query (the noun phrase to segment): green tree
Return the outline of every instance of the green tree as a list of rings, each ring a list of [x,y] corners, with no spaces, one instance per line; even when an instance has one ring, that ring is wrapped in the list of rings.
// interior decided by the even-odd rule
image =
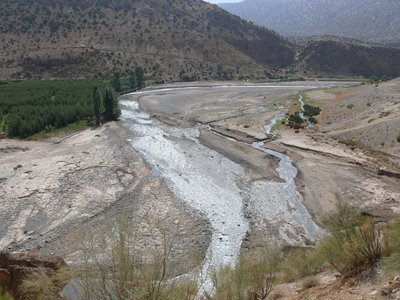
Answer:
[[[7,134],[10,137],[16,137],[20,136],[20,129],[22,121],[19,115],[10,115],[8,123]]]
[[[114,98],[112,94],[108,88],[107,88],[105,92],[104,101],[104,109],[105,107],[104,119],[107,121],[112,121],[117,119],[119,115],[117,108],[117,102]]]
[[[115,73],[112,78],[111,83],[112,86],[116,92],[121,92],[122,90],[120,74],[119,73]]]
[[[132,69],[129,75],[129,88],[131,89],[135,89],[137,87],[137,83],[136,72],[133,70]]]
[[[94,110],[96,126],[99,126],[101,121],[101,100],[98,88],[97,86],[93,88],[93,96]]]
[[[137,88],[140,89],[144,87],[145,85],[145,77],[144,70],[140,67],[135,67],[135,72],[137,84]]]

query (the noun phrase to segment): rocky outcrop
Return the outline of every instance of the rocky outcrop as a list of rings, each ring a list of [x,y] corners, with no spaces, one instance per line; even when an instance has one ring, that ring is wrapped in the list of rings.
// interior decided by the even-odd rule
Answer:
[[[46,273],[50,275],[63,268],[68,266],[62,258],[53,256],[42,256],[37,253],[31,253],[27,254],[21,253],[16,253],[0,252],[0,286],[6,291],[10,293],[17,299],[19,299],[18,293],[18,289],[21,284],[27,277],[40,268],[44,269]]]

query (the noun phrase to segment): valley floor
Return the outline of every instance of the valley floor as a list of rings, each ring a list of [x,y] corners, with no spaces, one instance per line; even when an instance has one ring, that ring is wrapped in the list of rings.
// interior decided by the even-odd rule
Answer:
[[[133,221],[136,251],[144,261],[167,242],[171,245],[171,274],[189,273],[205,259],[215,263],[210,257],[210,245],[221,250],[220,261],[236,261],[237,251],[252,253],[271,243],[286,246],[302,246],[314,243],[323,235],[323,219],[341,201],[385,221],[400,214],[399,145],[390,140],[380,152],[369,148],[349,147],[339,139],[359,137],[359,128],[372,132],[368,124],[387,122],[388,129],[394,121],[398,126],[397,105],[382,105],[379,98],[364,99],[368,89],[397,90],[400,85],[400,81],[385,83],[380,87],[356,85],[351,82],[315,82],[256,84],[247,83],[179,84],[148,89],[122,97],[123,113],[121,122],[110,123],[100,128],[86,130],[70,136],[39,142],[0,139],[0,249],[12,251],[37,251],[64,256],[70,265],[78,264],[82,256],[79,251],[85,231],[95,236],[116,225],[124,215]],[[298,108],[293,96],[301,91],[307,91],[308,101],[323,108],[317,128],[302,130],[298,133],[283,128],[272,142],[264,127],[275,117]],[[286,154],[297,171],[293,191],[282,165]],[[379,148],[382,136],[376,134],[364,143]],[[378,118],[363,110],[362,101],[379,115],[378,111],[388,111]],[[308,297],[298,292],[292,299]],[[353,113],[347,115],[349,104],[353,104]],[[398,128],[386,130],[391,137]],[[238,250],[234,245],[241,234]],[[282,154],[276,156],[268,148]]]

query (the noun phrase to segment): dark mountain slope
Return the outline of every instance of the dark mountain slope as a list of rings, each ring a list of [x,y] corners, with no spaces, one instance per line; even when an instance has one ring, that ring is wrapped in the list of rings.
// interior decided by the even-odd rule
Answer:
[[[400,1],[396,0],[277,0],[246,0],[240,3],[221,4],[221,7],[232,13],[240,16],[257,24],[265,26],[274,30],[285,36],[300,36],[323,35],[327,34],[350,37],[367,41],[383,43],[400,43]]]
[[[258,27],[229,14],[216,6],[197,0],[1,0],[0,5],[0,31],[1,35],[0,78],[19,77],[52,77],[109,76],[113,71],[127,72],[136,64],[142,65],[154,78],[163,77],[168,80],[184,77],[209,78],[231,78],[243,76],[264,76],[268,66],[287,66],[293,62],[294,53],[288,42],[269,30]]]
[[[317,76],[349,76],[376,77],[396,77],[400,76],[400,49],[396,48],[391,48],[363,43],[357,41],[344,39],[333,37],[318,37],[311,40],[304,44],[298,57],[297,68],[308,75]]]

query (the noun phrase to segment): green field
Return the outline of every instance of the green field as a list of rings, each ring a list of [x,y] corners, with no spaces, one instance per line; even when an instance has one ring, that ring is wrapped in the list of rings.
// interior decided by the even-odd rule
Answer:
[[[5,132],[8,137],[12,137],[27,138],[38,133],[50,132],[78,122],[82,128],[82,122],[89,124],[93,122],[94,118],[93,89],[96,85],[100,88],[100,95],[104,95],[105,89],[109,87],[108,81],[92,80],[60,80],[58,81],[33,81],[2,83],[0,85],[0,133]]]

